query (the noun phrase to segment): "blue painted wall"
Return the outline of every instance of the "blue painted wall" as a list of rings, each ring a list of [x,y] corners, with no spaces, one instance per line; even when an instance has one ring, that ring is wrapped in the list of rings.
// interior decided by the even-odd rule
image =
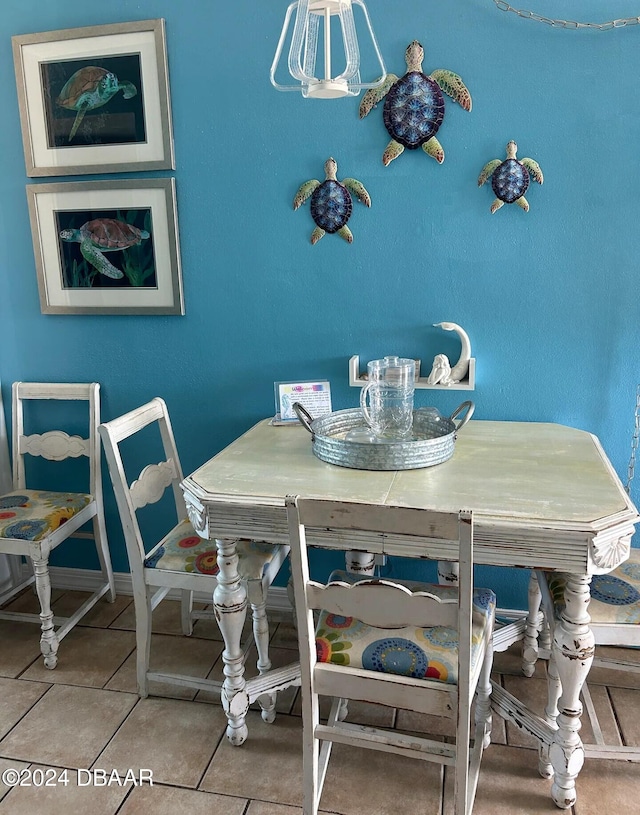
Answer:
[[[100,381],[103,388],[103,418],[108,420],[158,394],[168,401],[185,471],[193,469],[258,420],[273,413],[273,381],[318,378],[331,380],[335,409],[355,406],[358,394],[347,382],[347,359],[357,353],[363,361],[391,353],[421,357],[427,366],[438,351],[457,355],[458,343],[431,323],[450,319],[467,329],[477,361],[476,418],[562,422],[597,433],[620,476],[626,479],[638,369],[638,264],[637,260],[640,30],[638,26],[607,32],[558,30],[498,11],[491,0],[367,2],[389,70],[402,74],[404,47],[415,37],[426,46],[425,69],[450,68],[462,76],[474,97],[471,114],[450,103],[439,135],[447,156],[442,167],[419,151],[406,153],[385,169],[380,159],[388,139],[379,110],[360,122],[357,98],[317,102],[272,90],[267,77],[287,3],[240,0],[226,4],[202,0],[113,0],[105,5],[75,0],[23,0],[8,4],[1,17],[0,88],[2,172],[0,206],[0,370],[7,404],[11,380]],[[41,315],[25,194],[25,173],[10,43],[12,34],[159,17],[166,20],[177,166],[176,177],[186,317],[77,316]],[[294,214],[291,203],[300,182],[321,175],[329,154],[339,161],[339,177],[355,176],[365,184],[374,202],[370,210],[354,204],[352,246],[331,235],[312,248],[309,238],[313,225],[307,206]],[[529,214],[512,205],[490,215],[491,189],[476,187],[478,173],[488,159],[502,157],[509,138],[518,141],[520,155],[538,159],[546,181],[529,192]],[[574,13],[594,21],[637,14],[635,0],[583,0]],[[526,574],[488,570],[503,605],[525,606]],[[115,569],[126,570],[126,557],[111,492],[107,487],[108,524]],[[461,400],[461,394],[420,390],[417,401],[450,412]],[[569,12],[558,0],[531,0],[538,12],[558,17]]]

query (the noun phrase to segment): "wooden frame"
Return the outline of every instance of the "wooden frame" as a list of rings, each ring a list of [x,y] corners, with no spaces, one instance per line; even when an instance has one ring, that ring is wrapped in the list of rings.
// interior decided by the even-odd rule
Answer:
[[[154,561],[154,554],[163,552],[172,531],[147,548],[137,517],[137,511],[157,503],[170,487],[175,501],[175,513],[163,509],[162,518],[176,524],[172,530],[183,529],[182,535],[196,535],[187,519],[187,511],[179,484],[183,476],[166,402],[157,396],[147,403],[103,424],[99,428],[124,534],[131,571],[135,605],[137,653],[136,657],[138,694],[144,698],[149,694],[149,680],[179,686],[220,692],[223,682],[182,674],[159,673],[150,669],[151,632],[151,612],[171,589],[181,590],[181,617],[183,634],[191,635],[193,620],[217,618],[221,628],[223,624],[217,612],[193,610],[193,591],[200,591],[210,595],[219,588],[214,572],[164,567]],[[266,612],[266,602],[268,589],[288,554],[288,544],[273,546],[273,557],[265,566],[261,575],[244,575],[252,617],[252,634],[243,645],[243,662],[250,644],[255,642],[259,672],[270,674],[269,645],[269,627]],[[120,444],[153,425],[161,439],[164,459],[160,463],[147,464],[134,480],[123,459]],[[290,668],[279,674],[283,686],[270,688],[267,680],[258,679],[250,701],[260,700],[264,721],[273,722],[275,718],[275,691],[299,681],[299,670]],[[145,435],[143,444],[148,462],[151,457],[150,437]],[[211,549],[216,550],[216,543],[210,543]],[[185,552],[194,551],[191,545]]]
[[[493,611],[490,617],[472,670],[473,566],[473,512],[444,512],[396,506],[373,506],[362,503],[288,496],[286,502],[292,580],[294,589],[301,671],[303,734],[303,815],[317,815],[333,742],[367,748],[449,765],[454,769],[454,815],[470,815],[475,797],[483,749],[490,743],[491,717],[490,703],[491,685]],[[459,565],[459,587],[456,599],[437,597],[428,584],[409,584],[371,577],[351,583],[334,574],[328,583],[310,580],[306,530],[324,529],[352,535],[354,531],[368,531],[391,537],[399,535],[423,536],[453,545]],[[344,664],[318,659],[315,612],[322,610],[343,619],[355,619],[362,626],[375,626],[391,636],[404,627],[444,626],[458,630],[457,682],[453,684],[406,672],[383,672],[345,659]],[[350,698],[456,720],[455,740],[453,744],[373,727],[364,728],[344,721]],[[326,725],[319,720],[319,696],[334,697]],[[476,688],[477,696],[473,750],[469,744],[471,733],[471,705]],[[309,545],[331,546],[312,539]]]
[[[529,592],[530,607],[527,619],[527,633],[534,632],[534,636],[525,637],[523,651],[523,674],[532,675],[537,658],[548,659],[549,692],[547,706],[548,716],[555,718],[559,715],[558,702],[563,690],[554,663],[554,654],[548,646],[561,612],[549,585],[549,574],[540,570],[534,570],[531,576]],[[593,743],[584,743],[585,757],[640,762],[640,747],[632,745],[611,744],[604,734],[586,681],[581,688],[582,698],[593,729]],[[590,624],[595,645],[603,645],[636,648],[640,646],[640,624],[599,620],[597,604],[590,603]],[[624,657],[600,658],[594,650],[593,667],[625,671],[640,676],[640,664],[628,661]],[[640,557],[632,548],[630,558],[634,568],[640,567]],[[611,573],[618,582],[624,581],[624,576],[615,571]],[[545,624],[550,628],[549,634],[545,638],[543,630]],[[538,612],[541,606],[543,611],[542,621]]]
[[[28,177],[165,169],[175,169],[170,105],[164,19],[149,20],[13,36],[12,41],[26,168]]]
[[[100,418],[100,385],[96,383],[54,383],[14,382],[12,388],[13,491],[3,499],[9,498],[9,512],[16,516],[23,507],[35,508],[45,514],[12,522],[21,529],[14,530],[4,522],[0,543],[0,553],[30,558],[33,567],[31,575],[2,596],[3,603],[34,581],[40,605],[40,614],[1,610],[0,619],[36,623],[41,626],[40,648],[46,668],[56,668],[59,643],[103,596],[111,603],[115,600],[115,586],[104,520],[99,429]],[[49,556],[51,551],[71,537],[84,540],[92,540],[96,547],[101,573],[101,583],[70,617],[55,617],[51,609],[51,587],[49,571]],[[67,493],[70,508],[74,505],[74,498],[81,499],[64,522],[48,519],[48,514],[56,504],[51,497],[64,488],[62,481],[55,492],[31,488],[24,459],[27,455],[58,463],[68,459],[87,459],[89,493]],[[88,436],[70,435],[62,429],[48,429],[40,433],[25,433],[24,402],[35,400],[48,403],[54,400],[87,402]],[[55,427],[61,413],[57,412],[50,419],[40,418],[39,429]],[[89,521],[93,530],[87,533],[81,529]],[[33,524],[42,528],[38,535],[33,532]]]
[[[27,193],[42,314],[184,314],[174,179],[138,179],[130,180],[41,184],[27,186]]]

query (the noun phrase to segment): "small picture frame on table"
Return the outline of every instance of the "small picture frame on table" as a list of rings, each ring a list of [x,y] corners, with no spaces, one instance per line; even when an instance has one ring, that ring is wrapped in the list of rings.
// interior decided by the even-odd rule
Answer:
[[[276,414],[271,423],[275,425],[294,425],[300,422],[293,407],[294,403],[299,402],[314,419],[332,412],[330,382],[326,381],[309,380],[301,382],[274,382]]]
[[[175,169],[164,20],[149,20],[60,30],[13,36],[12,41],[26,168],[28,177],[71,175],[167,169]]]

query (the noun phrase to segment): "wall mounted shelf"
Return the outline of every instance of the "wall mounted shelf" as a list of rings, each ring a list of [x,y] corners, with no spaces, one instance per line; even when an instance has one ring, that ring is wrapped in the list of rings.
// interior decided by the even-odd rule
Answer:
[[[442,384],[431,385],[427,384],[427,377],[419,375],[421,365],[420,360],[416,360],[416,376],[415,389],[454,390],[475,390],[475,364],[476,360],[472,357],[469,361],[469,369],[466,377],[458,383],[449,385],[440,385]],[[349,361],[349,384],[353,387],[361,387],[367,382],[366,377],[361,374],[360,369],[360,360],[359,355],[353,355]]]

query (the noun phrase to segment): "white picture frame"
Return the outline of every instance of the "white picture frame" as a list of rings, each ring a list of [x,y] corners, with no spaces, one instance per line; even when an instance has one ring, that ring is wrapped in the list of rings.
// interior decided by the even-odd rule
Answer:
[[[274,383],[276,414],[273,420],[273,424],[299,424],[299,419],[293,407],[294,403],[299,402],[314,418],[331,413],[331,391],[330,382],[326,380],[308,380],[299,382],[282,381]]]

